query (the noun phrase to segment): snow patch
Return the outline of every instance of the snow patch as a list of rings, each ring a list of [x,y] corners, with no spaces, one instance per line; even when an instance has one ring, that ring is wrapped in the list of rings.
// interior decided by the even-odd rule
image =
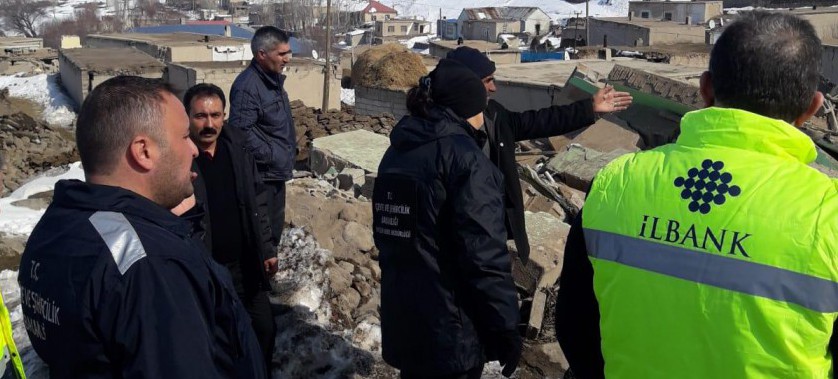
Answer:
[[[80,162],[72,163],[69,167],[51,169],[25,184],[4,198],[0,198],[0,232],[13,235],[23,235],[28,236],[32,231],[43,215],[45,211],[43,210],[38,211],[27,208],[15,206],[11,204],[16,201],[26,199],[35,194],[52,190],[58,180],[67,179],[71,179],[84,180],[84,174]]]
[[[74,110],[75,102],[64,93],[58,82],[58,74],[42,74],[31,76],[20,74],[8,76],[0,76],[0,89],[9,88],[9,96],[27,99],[37,103],[44,107],[42,114],[44,120],[51,126],[70,127],[74,123],[76,116]]]
[[[354,106],[355,104],[355,93],[354,89],[349,89],[341,88],[341,102],[348,105]]]

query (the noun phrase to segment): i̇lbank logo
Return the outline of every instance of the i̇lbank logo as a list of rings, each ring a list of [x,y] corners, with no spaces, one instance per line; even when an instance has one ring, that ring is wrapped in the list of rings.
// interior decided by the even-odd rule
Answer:
[[[711,210],[712,205],[720,206],[726,202],[727,196],[734,197],[738,196],[742,192],[739,186],[730,184],[733,179],[732,174],[722,171],[724,164],[722,161],[714,161],[706,158],[702,163],[700,168],[696,167],[689,169],[686,177],[679,177],[675,179],[674,184],[677,188],[682,188],[681,197],[685,200],[689,200],[688,208],[692,212],[699,212],[702,214],[708,214]]]

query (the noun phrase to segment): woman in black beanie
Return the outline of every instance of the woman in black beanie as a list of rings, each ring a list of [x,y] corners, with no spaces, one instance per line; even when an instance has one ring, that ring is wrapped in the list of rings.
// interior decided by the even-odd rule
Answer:
[[[385,361],[400,370],[402,378],[479,378],[486,361],[498,360],[504,366],[503,374],[509,376],[514,372],[521,354],[521,338],[517,330],[519,318],[516,290],[511,275],[511,260],[507,251],[501,174],[481,151],[486,136],[479,129],[483,126],[482,113],[487,103],[486,91],[480,79],[469,69],[453,60],[443,59],[431,73],[409,92],[407,105],[411,115],[400,120],[391,134],[391,144],[380,164],[373,194],[374,235],[381,269],[381,311],[383,354]]]

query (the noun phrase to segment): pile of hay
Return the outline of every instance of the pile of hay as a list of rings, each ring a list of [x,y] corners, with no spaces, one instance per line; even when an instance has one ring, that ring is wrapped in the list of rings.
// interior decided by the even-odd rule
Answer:
[[[421,56],[408,50],[400,44],[384,44],[369,49],[360,55],[352,67],[352,84],[372,88],[395,89],[406,89],[417,85],[419,78],[428,73]]]

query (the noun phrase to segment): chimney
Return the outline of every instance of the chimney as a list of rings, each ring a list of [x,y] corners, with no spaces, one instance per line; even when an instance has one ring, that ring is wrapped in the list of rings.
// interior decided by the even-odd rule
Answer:
[[[232,33],[231,26],[228,24],[224,26],[224,36],[230,38],[228,37],[232,37]]]
[[[686,25],[692,25],[692,16],[687,16],[686,19]]]
[[[635,13],[634,11],[630,11],[628,17],[629,21],[632,21],[634,17]]]

